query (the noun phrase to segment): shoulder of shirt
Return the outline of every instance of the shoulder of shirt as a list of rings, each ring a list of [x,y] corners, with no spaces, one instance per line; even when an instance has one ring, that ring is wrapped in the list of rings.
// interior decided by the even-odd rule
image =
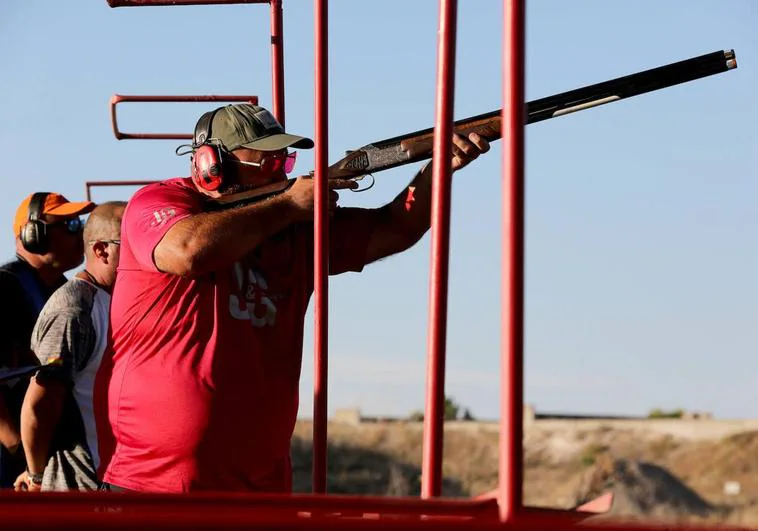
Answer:
[[[101,293],[107,295],[105,291],[84,280],[75,277],[69,280],[54,292],[46,302],[43,312],[48,313],[52,311],[55,313],[82,314],[89,314],[95,298]]]
[[[194,186],[190,177],[176,177],[145,185],[135,192],[134,197],[140,196],[149,193],[155,192],[166,188],[182,190],[192,194],[200,194]]]
[[[5,282],[9,281],[16,284],[20,287],[22,286],[22,281],[20,277],[23,273],[21,272],[33,269],[21,259],[16,259],[0,265],[0,278]],[[32,273],[36,281],[36,273]]]

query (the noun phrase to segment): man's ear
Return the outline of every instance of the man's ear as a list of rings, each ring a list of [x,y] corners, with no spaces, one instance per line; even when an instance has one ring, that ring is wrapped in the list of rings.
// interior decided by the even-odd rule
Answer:
[[[92,246],[93,253],[102,263],[107,263],[109,256],[108,247],[107,249],[107,244],[97,241]]]

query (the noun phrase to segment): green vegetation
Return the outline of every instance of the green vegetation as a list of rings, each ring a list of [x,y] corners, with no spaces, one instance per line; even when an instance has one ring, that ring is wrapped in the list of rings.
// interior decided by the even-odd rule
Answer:
[[[656,408],[650,411],[647,418],[654,419],[671,419],[675,418],[678,419],[682,418],[684,414],[684,410],[680,409],[670,410],[668,411]]]
[[[452,397],[446,396],[444,404],[444,421],[451,421],[459,420],[464,421],[472,421],[476,420],[471,411],[467,408],[462,408]],[[416,410],[411,413],[408,418],[409,420],[419,422],[424,420],[424,412]]]

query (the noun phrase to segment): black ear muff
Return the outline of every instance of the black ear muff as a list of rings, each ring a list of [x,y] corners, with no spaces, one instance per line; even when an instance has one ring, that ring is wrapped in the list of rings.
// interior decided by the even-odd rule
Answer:
[[[20,239],[24,249],[33,254],[44,254],[48,252],[49,244],[46,224],[40,218],[43,212],[45,200],[49,194],[48,192],[38,192],[33,194],[29,206],[29,214],[27,222],[22,226],[20,234]]]
[[[211,138],[211,126],[213,118],[217,110],[213,110],[203,114],[196,125],[193,144],[193,152],[191,158],[191,176],[196,186],[206,190],[213,191],[220,187],[223,182],[223,173],[222,168],[223,162],[221,148],[209,142]]]

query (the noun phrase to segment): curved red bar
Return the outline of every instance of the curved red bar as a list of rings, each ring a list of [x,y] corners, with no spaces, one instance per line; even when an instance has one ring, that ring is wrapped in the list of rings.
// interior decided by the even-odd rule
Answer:
[[[163,96],[157,95],[150,96],[126,95],[114,94],[110,100],[110,109],[112,128],[114,135],[118,140],[127,139],[193,139],[192,133],[124,133],[118,129],[116,108],[119,103],[130,102],[248,102],[254,104],[258,104],[258,97],[251,95],[244,96],[208,95]]]

